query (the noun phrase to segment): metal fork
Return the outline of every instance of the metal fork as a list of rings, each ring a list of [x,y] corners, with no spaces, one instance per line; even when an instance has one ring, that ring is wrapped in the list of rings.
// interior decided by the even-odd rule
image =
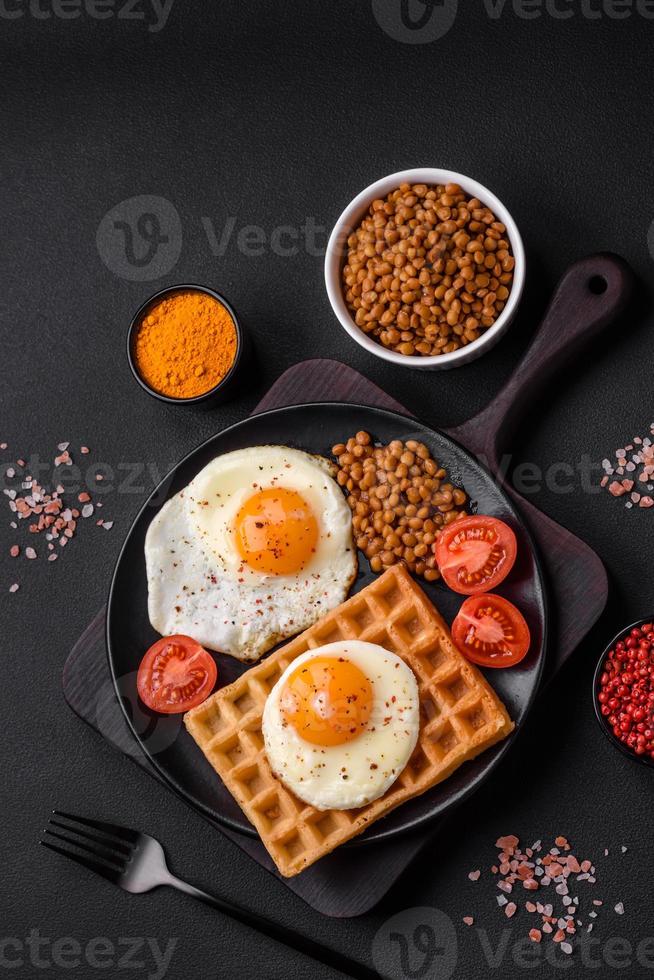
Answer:
[[[40,842],[43,846],[76,862],[130,893],[141,894],[163,885],[171,886],[208,904],[234,919],[295,950],[358,980],[378,980],[378,975],[374,970],[293,931],[284,926],[221,898],[211,895],[176,877],[169,871],[162,845],[153,837],[122,826],[54,810]],[[53,839],[63,842],[69,847],[61,847]]]

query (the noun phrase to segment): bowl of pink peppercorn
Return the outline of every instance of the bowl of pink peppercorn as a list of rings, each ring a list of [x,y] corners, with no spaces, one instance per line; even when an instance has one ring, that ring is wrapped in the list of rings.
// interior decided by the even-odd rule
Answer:
[[[649,616],[622,630],[610,643],[600,657],[593,680],[593,702],[598,721],[606,736],[622,753],[637,761],[654,768],[654,616]]]

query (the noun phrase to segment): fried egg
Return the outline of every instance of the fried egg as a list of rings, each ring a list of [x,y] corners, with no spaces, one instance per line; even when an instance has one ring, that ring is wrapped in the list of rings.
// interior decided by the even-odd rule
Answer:
[[[411,669],[396,655],[375,644],[354,640],[333,643],[310,651],[291,662],[271,691],[264,706],[262,728],[267,758],[274,773],[298,798],[320,810],[359,808],[384,795],[406,766],[417,742],[419,731],[419,698],[417,681]]]
[[[254,661],[281,640],[301,632],[345,599],[358,570],[350,507],[333,477],[333,466],[328,460],[286,447],[266,446],[237,450],[214,459],[186,487],[164,505],[150,525],[145,541],[149,619],[160,634],[186,634],[212,650],[223,652],[243,661]]]

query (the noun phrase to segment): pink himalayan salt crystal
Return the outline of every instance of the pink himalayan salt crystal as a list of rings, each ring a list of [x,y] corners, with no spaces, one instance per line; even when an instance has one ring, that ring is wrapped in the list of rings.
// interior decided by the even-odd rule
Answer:
[[[609,492],[615,497],[619,497],[623,495],[627,492],[620,482],[614,481],[609,486]]]

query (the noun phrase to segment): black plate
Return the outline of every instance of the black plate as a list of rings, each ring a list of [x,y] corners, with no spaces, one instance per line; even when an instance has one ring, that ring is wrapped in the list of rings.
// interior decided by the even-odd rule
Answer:
[[[531,629],[532,645],[527,658],[515,669],[488,671],[486,675],[506,706],[519,731],[535,697],[544,661],[546,625],[546,596],[542,574],[530,534],[510,500],[483,468],[464,449],[444,435],[400,414],[375,408],[338,403],[320,403],[278,409],[249,418],[217,434],[181,461],[146,502],[131,528],[117,562],[108,602],[107,641],[109,663],[118,697],[129,724],[145,754],[171,788],[209,818],[252,837],[257,834],[183,726],[179,716],[154,716],[137,701],[135,680],[137,668],[145,651],[158,637],[148,621],[144,539],[150,522],[164,502],[185,486],[215,456],[237,449],[265,444],[279,444],[329,456],[331,447],[363,428],[380,441],[416,439],[425,442],[453,480],[466,489],[476,511],[504,519],[516,532],[519,546],[517,564],[499,591],[519,606]],[[469,795],[493,770],[510,746],[512,736],[462,767],[440,785],[401,806],[351,844],[370,842],[390,837],[434,819]],[[455,615],[463,599],[442,586],[421,583],[449,623]],[[216,654],[221,684],[229,683],[247,668],[231,658]],[[360,556],[360,571],[352,592],[358,591],[374,578],[365,559]]]

